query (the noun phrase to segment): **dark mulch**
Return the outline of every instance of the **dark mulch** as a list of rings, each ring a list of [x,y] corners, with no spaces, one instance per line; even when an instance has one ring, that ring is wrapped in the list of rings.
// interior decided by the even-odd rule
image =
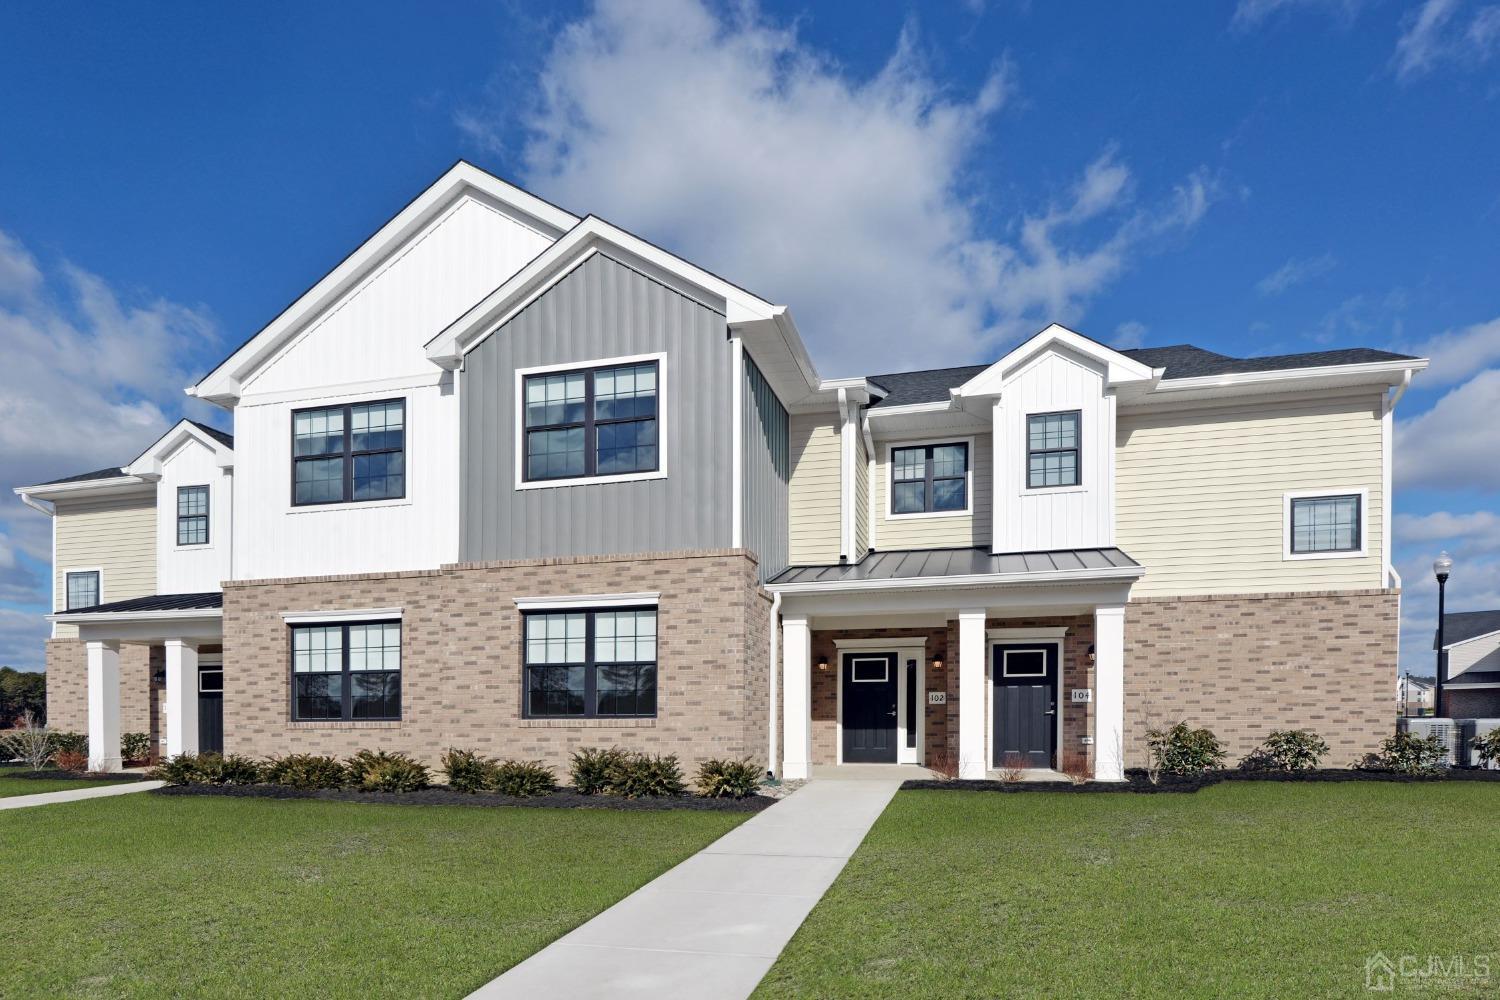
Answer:
[[[448,805],[489,807],[510,806],[570,809],[608,809],[630,811],[686,810],[740,812],[758,812],[773,804],[777,799],[759,795],[740,799],[711,799],[694,796],[659,798],[626,799],[604,795],[585,795],[566,789],[543,796],[522,798],[482,792],[469,794],[438,787],[407,793],[362,792],[350,789],[328,790],[303,790],[271,785],[228,786],[187,785],[163,787],[152,792],[157,795],[222,796],[279,799],[317,799],[331,801],[407,805]]]
[[[1455,768],[1436,775],[1418,775],[1358,769],[1324,769],[1296,772],[1220,770],[1191,775],[1161,775],[1158,784],[1151,783],[1143,770],[1127,770],[1124,782],[1089,782],[1078,784],[1062,781],[1025,781],[1010,783],[993,780],[907,780],[901,789],[985,791],[1013,793],[1034,792],[1065,793],[1191,793],[1225,781],[1314,782],[1352,782],[1367,781],[1409,783],[1427,783],[1453,781],[1500,782],[1500,770],[1487,770]]]
[[[119,773],[71,772],[56,768],[49,768],[37,771],[22,767],[0,767],[0,776],[11,778],[58,780],[96,780],[117,783],[148,780],[146,775],[138,773]]]

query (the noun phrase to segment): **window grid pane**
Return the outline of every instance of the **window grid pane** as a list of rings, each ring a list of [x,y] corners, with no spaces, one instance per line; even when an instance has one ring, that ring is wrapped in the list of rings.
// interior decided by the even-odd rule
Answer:
[[[1027,415],[1027,487],[1032,488],[1075,486],[1079,484],[1079,429],[1080,413],[1064,413]]]
[[[343,629],[339,626],[323,626],[319,627],[298,627],[293,630],[293,668],[295,673],[336,673],[342,670]]]
[[[300,457],[341,453],[344,449],[344,413],[342,407],[297,412],[294,416],[294,455]]]
[[[96,606],[100,603],[99,586],[99,575],[96,571],[84,573],[68,573],[66,579],[66,608],[71,609]]]
[[[1357,551],[1359,547],[1360,502],[1358,495],[1295,499],[1292,503],[1292,549],[1294,553]]]

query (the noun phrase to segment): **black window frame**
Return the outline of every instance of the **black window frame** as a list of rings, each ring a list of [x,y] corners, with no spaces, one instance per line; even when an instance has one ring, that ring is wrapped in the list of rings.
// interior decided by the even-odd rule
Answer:
[[[1082,456],[1082,411],[1078,409],[1060,411],[1050,411],[1026,414],[1025,433],[1026,437],[1025,470],[1026,489],[1031,490],[1062,489],[1076,488],[1083,485]],[[1075,446],[1071,448],[1050,448],[1032,449],[1031,444],[1031,423],[1035,418],[1072,416],[1075,422],[1074,429]],[[1074,481],[1070,483],[1045,484],[1035,484],[1032,480],[1032,455],[1064,454],[1071,452],[1074,456]]]
[[[177,486],[177,498],[176,543],[178,547],[186,547],[210,544],[211,540],[211,489],[207,483]],[[203,500],[203,510],[201,514],[183,514],[182,505],[185,492],[202,490]],[[201,541],[183,541],[183,530],[185,523],[202,521],[203,537]]]
[[[287,634],[289,701],[290,721],[304,723],[384,722],[401,721],[404,708],[404,677],[406,661],[406,632],[401,618],[376,618],[351,621],[306,622],[289,625]],[[341,679],[340,712],[338,716],[316,716],[302,717],[298,712],[298,701],[295,638],[299,629],[339,628],[341,632],[341,665],[337,674]],[[400,650],[400,665],[396,671],[350,671],[350,629],[363,626],[396,624],[401,629]],[[353,674],[378,674],[397,674],[396,700],[398,709],[394,715],[353,716]],[[300,676],[329,676],[332,672],[309,672]]]
[[[1287,510],[1288,551],[1291,555],[1304,556],[1337,555],[1362,552],[1364,547],[1364,496],[1357,492],[1291,497]],[[1349,547],[1304,549],[1297,546],[1296,520],[1298,505],[1341,500],[1354,500],[1354,522],[1353,545]]]
[[[642,476],[660,472],[662,465],[662,417],[663,387],[661,359],[653,357],[634,361],[623,361],[555,370],[523,372],[518,402],[520,427],[520,460],[523,483],[565,482],[581,479],[601,479],[606,481],[627,476]],[[646,366],[652,367],[655,383],[655,407],[652,416],[598,419],[595,412],[595,377],[599,372]],[[651,468],[620,472],[598,473],[598,427],[649,421],[655,425],[655,461]],[[583,421],[531,425],[526,390],[531,380],[572,376],[581,375],[584,380]],[[579,474],[566,474],[555,476],[534,476],[531,471],[528,446],[530,433],[536,431],[561,431],[582,428],[584,438],[584,471]]]
[[[889,454],[888,517],[903,517],[929,515],[959,515],[971,512],[970,477],[972,470],[972,450],[968,440],[957,440],[928,443],[896,444],[891,445]],[[936,476],[934,468],[934,453],[937,448],[962,448],[964,455],[964,470],[961,476]],[[935,510],[935,484],[939,481],[959,480],[963,487],[963,503],[960,508],[951,510]],[[896,486],[900,483],[917,483],[924,483],[922,510],[896,512]],[[896,455],[902,451],[923,451],[923,478],[898,479]]]
[[[658,606],[649,604],[612,607],[566,607],[533,609],[522,612],[521,645],[521,695],[522,717],[527,720],[612,719],[654,719],[660,716],[660,614]],[[599,713],[598,708],[598,672],[601,665],[595,656],[596,619],[599,614],[650,611],[656,615],[656,658],[650,661],[608,661],[604,666],[649,666],[655,671],[653,709],[650,713],[623,714],[619,713]],[[584,660],[581,664],[571,663],[531,664],[529,654],[529,622],[534,617],[581,614],[585,616]],[[530,675],[533,667],[553,667],[558,666],[584,666],[584,711],[579,714],[555,713],[537,713],[532,710]]]
[[[405,499],[407,494],[407,458],[409,439],[409,409],[407,397],[393,397],[383,399],[354,401],[349,403],[296,408],[292,410],[289,430],[291,471],[289,487],[291,503],[293,507],[313,507],[340,504],[385,502]],[[353,444],[352,409],[360,407],[394,404],[400,404],[402,411],[402,439],[400,448],[354,449]],[[367,499],[354,499],[354,458],[363,456],[401,453],[403,462],[402,489],[399,495]],[[343,450],[337,453],[301,456],[296,455],[296,425],[299,414],[341,410],[343,418]],[[298,501],[296,471],[299,462],[325,460],[339,457],[343,462],[342,495],[339,499]]]
[[[64,600],[65,610],[75,610],[90,607],[96,607],[102,603],[102,573],[98,570],[65,571],[64,584]],[[91,604],[73,604],[71,582],[74,577],[94,577],[94,593],[95,601]]]

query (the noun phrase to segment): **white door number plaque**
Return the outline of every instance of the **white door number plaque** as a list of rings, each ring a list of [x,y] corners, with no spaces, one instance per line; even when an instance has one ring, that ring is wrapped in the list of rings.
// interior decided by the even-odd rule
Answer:
[[[946,691],[927,691],[928,704],[939,705],[946,704]]]
[[[1079,689],[1074,688],[1070,692],[1070,698],[1073,703],[1087,703],[1092,701],[1092,689],[1085,688]]]

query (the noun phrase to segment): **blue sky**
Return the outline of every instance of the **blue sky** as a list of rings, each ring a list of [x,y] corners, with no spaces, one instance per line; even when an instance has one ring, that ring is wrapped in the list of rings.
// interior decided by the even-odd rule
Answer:
[[[793,308],[824,375],[939,365],[991,360],[1017,338],[1055,320],[1123,346],[1192,343],[1240,356],[1365,345],[1434,355],[1399,409],[1396,561],[1407,582],[1403,666],[1427,669],[1432,613],[1431,555],[1446,546],[1460,562],[1451,586],[1455,608],[1500,606],[1500,82],[1500,6],[1469,0],[1409,4],[1324,0],[1089,5],[1006,2],[725,6],[662,0],[632,4],[99,5],[65,14],[45,5],[0,6],[0,413],[0,467],[5,488],[126,461],[185,410],[180,389],[270,318],[460,156],[579,212],[595,211]],[[0,509],[0,663],[39,665],[49,540],[46,519],[13,501]]]

